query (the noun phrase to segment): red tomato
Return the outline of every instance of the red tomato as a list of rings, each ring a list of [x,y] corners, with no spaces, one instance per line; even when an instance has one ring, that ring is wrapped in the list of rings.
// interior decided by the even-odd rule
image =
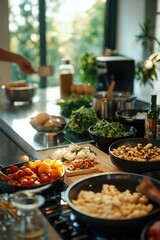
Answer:
[[[18,171],[12,174],[12,179],[18,180],[19,178],[19,176]]]
[[[20,180],[20,184],[23,186],[28,186],[28,179],[27,178],[23,178],[21,179]]]
[[[30,186],[34,186],[35,185],[35,181],[37,181],[33,178],[29,179],[28,180],[28,185]]]
[[[30,168],[32,171],[33,172],[37,174],[38,172],[38,167],[36,166],[31,166]]]
[[[7,176],[4,176],[3,179],[4,182],[7,182],[11,180],[11,178]]]
[[[5,170],[5,174],[11,174],[12,172],[10,167],[9,167]]]
[[[40,182],[42,183],[46,183],[50,182],[50,179],[48,175],[46,174],[41,174],[40,177]]]
[[[27,167],[24,171],[25,171],[25,175],[30,176],[34,173],[32,171],[31,169]]]
[[[25,171],[23,170],[18,170],[18,172],[17,172],[19,176],[19,178],[26,176],[25,175]]]
[[[25,164],[19,168],[21,169],[19,170],[25,170],[26,169],[26,165]]]
[[[146,239],[151,240],[160,240],[160,221],[156,221],[156,222],[152,224],[150,228],[148,230],[147,234],[148,238]]]
[[[19,170],[18,166],[10,166],[11,172],[14,173],[18,171]]]

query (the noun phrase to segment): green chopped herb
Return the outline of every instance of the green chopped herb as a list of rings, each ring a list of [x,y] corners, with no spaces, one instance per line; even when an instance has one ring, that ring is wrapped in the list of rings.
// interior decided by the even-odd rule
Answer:
[[[94,125],[92,130],[90,131],[94,134],[99,136],[108,137],[118,137],[129,136],[131,133],[127,131],[124,125],[119,122],[111,122],[111,123],[106,120],[102,120],[100,121],[99,121]]]

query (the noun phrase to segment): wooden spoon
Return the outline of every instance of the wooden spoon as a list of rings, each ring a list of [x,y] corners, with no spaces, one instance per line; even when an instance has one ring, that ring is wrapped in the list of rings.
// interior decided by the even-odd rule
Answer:
[[[109,86],[107,91],[108,95],[108,98],[111,99],[113,98],[113,92],[116,84],[115,80],[112,80],[110,85]]]
[[[144,178],[141,182],[137,187],[136,190],[142,194],[146,196],[150,199],[158,203],[159,205],[160,203],[160,191],[154,184],[150,179]]]

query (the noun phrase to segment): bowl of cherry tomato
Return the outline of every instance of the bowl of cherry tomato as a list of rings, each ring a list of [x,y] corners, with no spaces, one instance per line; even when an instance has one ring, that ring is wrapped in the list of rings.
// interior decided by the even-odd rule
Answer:
[[[63,180],[64,173],[64,169],[62,164],[58,163],[56,160],[48,159],[43,160],[45,161],[38,160],[21,163],[16,164],[5,167],[0,169],[0,185],[1,189],[5,192],[12,193],[17,191],[31,189],[40,187],[49,184],[52,186],[58,182]]]
[[[160,217],[159,217],[155,219],[154,219],[147,224],[142,231],[140,240],[159,240],[160,238]]]

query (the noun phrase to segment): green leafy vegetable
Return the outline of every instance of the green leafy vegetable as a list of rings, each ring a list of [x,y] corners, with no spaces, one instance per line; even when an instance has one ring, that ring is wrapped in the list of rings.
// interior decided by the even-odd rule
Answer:
[[[88,108],[83,106],[78,109],[71,112],[73,113],[70,116],[69,122],[67,124],[65,129],[76,134],[83,134],[87,132],[89,127],[94,124],[98,121],[98,119],[97,115],[95,111],[92,107],[90,107]]]
[[[106,120],[100,120],[102,121],[98,121],[95,125],[91,131],[94,134],[99,136],[108,137],[121,137],[130,135],[131,133],[126,131],[126,128],[123,126],[124,125],[118,122],[112,122],[110,123]]]
[[[91,102],[92,98],[91,95],[79,96],[75,94],[72,94],[72,95],[62,102],[60,103],[62,114],[63,116],[68,117],[70,116],[73,110],[76,110],[82,106],[89,107],[91,107]]]

